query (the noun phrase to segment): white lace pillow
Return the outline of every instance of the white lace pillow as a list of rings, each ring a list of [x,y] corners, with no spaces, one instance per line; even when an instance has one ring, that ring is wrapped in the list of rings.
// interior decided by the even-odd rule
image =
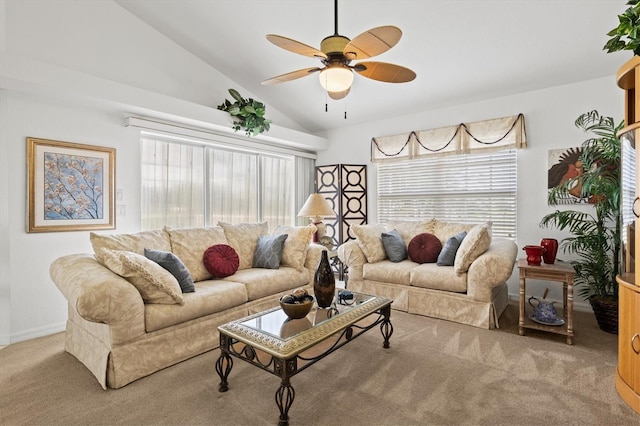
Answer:
[[[381,261],[387,257],[381,237],[382,232],[387,232],[386,226],[380,224],[376,224],[374,225],[352,225],[350,228],[356,237],[359,246],[369,263],[373,263]]]
[[[473,227],[462,241],[456,255],[454,263],[454,271],[458,274],[466,273],[471,264],[481,255],[488,250],[492,240],[491,230],[492,222],[488,222]]]

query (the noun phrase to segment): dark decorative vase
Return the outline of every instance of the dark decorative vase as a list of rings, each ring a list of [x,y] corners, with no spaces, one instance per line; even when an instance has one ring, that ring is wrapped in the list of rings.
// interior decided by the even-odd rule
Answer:
[[[543,254],[543,260],[545,264],[554,264],[558,248],[558,242],[556,239],[548,238],[543,238],[540,244],[545,250]]]
[[[322,251],[322,256],[318,267],[314,276],[314,293],[318,306],[322,308],[327,308],[331,306],[335,295],[335,278],[328,259],[327,251]]]

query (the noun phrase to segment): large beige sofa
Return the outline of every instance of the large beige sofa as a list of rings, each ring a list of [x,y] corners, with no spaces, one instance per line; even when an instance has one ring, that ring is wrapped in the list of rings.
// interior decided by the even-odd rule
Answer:
[[[118,388],[154,372],[217,347],[220,341],[216,326],[278,305],[279,297],[298,287],[309,287],[324,247],[309,242],[316,227],[287,227],[275,229],[274,233],[287,233],[279,269],[252,268],[252,258],[259,236],[267,233],[266,224],[242,224],[193,229],[165,229],[134,234],[106,235],[90,234],[95,254],[71,254],[55,260],[50,267],[51,278],[69,302],[65,349],[83,363],[95,376],[103,387]],[[203,251],[215,244],[226,244],[234,248],[239,258],[239,268],[232,276],[214,280],[203,264]],[[181,259],[195,282],[195,292],[183,293],[174,277],[154,262],[145,263],[144,248],[173,253]],[[118,260],[124,260],[126,264],[133,267],[126,269]],[[152,289],[136,286],[148,285],[153,280]]]
[[[517,246],[512,240],[492,238],[490,223],[476,225],[449,223],[434,219],[422,222],[395,222],[377,225],[352,225],[351,230],[357,238],[338,247],[338,257],[348,269],[348,288],[355,291],[388,297],[394,300],[392,308],[403,311],[457,322],[489,329],[497,326],[499,317],[508,303],[508,292],[506,281],[512,274],[517,254]],[[387,258],[380,234],[396,229],[407,246],[417,234],[429,233],[437,237],[443,246],[454,236],[464,231],[469,232],[462,241],[455,256],[455,263],[451,266],[440,266],[435,263],[416,263],[408,259],[398,262],[392,262]]]

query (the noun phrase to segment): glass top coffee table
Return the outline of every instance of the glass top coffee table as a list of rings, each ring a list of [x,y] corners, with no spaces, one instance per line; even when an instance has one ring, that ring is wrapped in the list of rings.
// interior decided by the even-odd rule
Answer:
[[[354,297],[350,304],[333,304],[331,308],[323,309],[315,306],[304,319],[289,319],[279,307],[228,323],[218,327],[220,334],[220,356],[216,363],[216,370],[220,378],[219,392],[228,391],[228,378],[233,365],[232,355],[281,378],[281,383],[275,394],[276,403],[280,411],[279,425],[288,425],[288,412],[294,400],[295,392],[290,382],[290,378],[372,328],[379,326],[384,339],[383,347],[388,348],[393,329],[390,319],[392,299],[379,297],[353,292]]]

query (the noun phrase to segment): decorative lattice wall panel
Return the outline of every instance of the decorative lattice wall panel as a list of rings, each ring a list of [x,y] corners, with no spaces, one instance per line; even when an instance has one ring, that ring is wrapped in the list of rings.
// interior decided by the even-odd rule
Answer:
[[[350,226],[354,224],[367,224],[367,184],[366,165],[357,165],[338,164],[317,166],[315,182],[316,192],[324,195],[336,213],[338,217],[324,219],[323,222],[327,228],[326,235],[332,237],[335,246],[355,238],[350,231]]]

